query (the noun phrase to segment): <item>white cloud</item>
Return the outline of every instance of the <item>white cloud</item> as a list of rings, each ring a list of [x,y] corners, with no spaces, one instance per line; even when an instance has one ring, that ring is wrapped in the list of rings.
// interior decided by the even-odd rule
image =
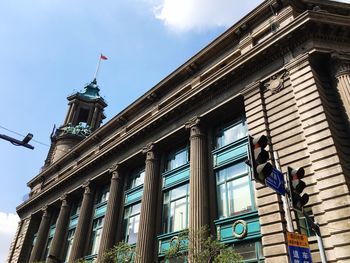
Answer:
[[[6,262],[8,256],[9,250],[10,245],[14,237],[15,233],[17,229],[19,219],[17,215],[15,214],[0,212],[0,262]]]
[[[151,5],[153,9],[155,17],[163,22],[169,29],[176,31],[188,31],[192,30],[201,31],[217,27],[228,27],[241,18],[259,4],[262,0],[243,1],[231,0],[142,0]]]

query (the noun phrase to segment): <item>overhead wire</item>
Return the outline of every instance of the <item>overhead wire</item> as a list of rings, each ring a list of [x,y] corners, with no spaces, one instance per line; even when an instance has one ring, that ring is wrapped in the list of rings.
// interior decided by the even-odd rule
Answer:
[[[22,137],[24,137],[26,136],[22,134],[7,128],[1,125],[0,124],[0,128],[1,128],[7,131]],[[40,144],[49,148],[51,147],[51,146],[43,142],[33,139],[30,140],[36,143]],[[61,149],[57,149],[55,150],[61,151],[66,153],[69,152]]]

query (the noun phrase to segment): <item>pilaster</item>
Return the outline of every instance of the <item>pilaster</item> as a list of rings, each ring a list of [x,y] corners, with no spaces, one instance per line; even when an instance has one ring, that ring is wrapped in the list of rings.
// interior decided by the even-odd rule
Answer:
[[[45,206],[42,211],[43,211],[42,219],[41,220],[38,231],[34,246],[32,250],[29,262],[41,261],[43,258],[43,254],[45,249],[45,245],[48,237],[48,234],[50,226],[51,213],[48,207],[46,206]]]
[[[271,95],[271,91],[265,90],[263,85],[259,80],[246,86],[241,92],[244,98],[245,110],[248,127],[249,135],[256,137],[263,134],[267,136],[272,144],[269,145],[269,151],[276,150],[277,144],[280,140],[281,135],[277,133],[278,126],[284,126],[283,119],[288,119],[291,114],[289,106],[284,107],[280,107],[278,112],[275,106],[277,100],[284,95],[287,90],[283,90],[280,94]],[[265,262],[269,263],[276,262],[288,262],[288,258],[285,235],[286,228],[283,222],[283,216],[280,203],[281,201],[276,193],[271,189],[259,183],[255,183],[255,200],[259,215],[262,237],[263,253],[265,258]]]
[[[316,220],[319,224],[328,262],[336,262],[350,259],[349,240],[346,236],[350,234],[350,226],[348,223],[348,216],[350,212],[349,206],[350,198],[348,185],[346,184],[347,178],[346,164],[341,161],[341,151],[338,149],[346,150],[348,146],[348,142],[344,141],[340,146],[338,141],[339,123],[342,119],[339,108],[330,102],[332,99],[327,91],[328,87],[319,74],[312,66],[309,60],[309,56],[305,55],[296,59],[292,64],[287,65],[298,113],[300,120],[300,124],[305,140],[306,152],[311,162],[311,166],[306,168],[306,176],[305,180],[308,186],[306,189],[310,196],[310,200],[308,204],[312,209]],[[348,69],[338,64],[336,77],[339,78],[337,88],[343,103],[345,98],[341,94],[344,90],[344,86]],[[318,258],[318,251],[316,248],[313,252],[313,257]]]
[[[115,238],[117,234],[117,227],[119,223],[118,221],[119,215],[122,211],[121,210],[121,204],[123,188],[123,179],[120,174],[120,169],[118,164],[114,164],[109,170],[110,175],[111,173],[111,180],[110,185],[109,196],[105,218],[99,250],[97,262],[104,262],[103,260],[104,254],[108,249],[112,248],[115,243]]]
[[[192,234],[198,235],[203,227],[208,226],[209,222],[208,213],[209,209],[208,192],[208,172],[207,159],[208,161],[207,151],[206,136],[202,126],[202,122],[199,117],[194,117],[185,124],[185,127],[190,130],[190,198],[189,229]],[[197,244],[193,244],[195,250],[201,249],[199,241]]]
[[[46,260],[47,263],[58,263],[62,262],[63,252],[63,251],[67,237],[71,206],[70,202],[67,200],[67,196],[66,194],[61,197],[61,206],[58,218],[56,224],[56,229],[49,251],[48,257]]]
[[[340,96],[340,98],[346,113],[348,122],[350,122],[350,55],[345,55],[334,53],[333,52],[332,57],[334,63],[333,72],[334,70],[334,75],[337,81],[336,83],[337,83],[336,87]]]
[[[154,145],[151,143],[146,146],[143,150],[143,153],[146,154],[145,171],[145,176],[142,200],[140,218],[140,223],[136,247],[136,251],[137,255],[136,262],[143,263],[150,263],[154,262],[155,255],[154,255],[156,244],[156,224],[155,216],[157,212],[157,202],[158,198],[159,186],[158,182],[159,170],[158,159],[155,152]]]
[[[83,256],[85,251],[87,241],[86,239],[88,235],[89,228],[92,217],[93,208],[94,200],[94,190],[89,180],[87,182],[83,184],[84,190],[83,198],[80,212],[76,230],[74,236],[72,248],[69,260],[69,263],[72,263]]]

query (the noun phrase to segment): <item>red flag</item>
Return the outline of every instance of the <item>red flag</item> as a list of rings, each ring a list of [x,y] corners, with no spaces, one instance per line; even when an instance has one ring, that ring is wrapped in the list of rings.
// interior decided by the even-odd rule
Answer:
[[[100,59],[105,60],[109,59],[108,58],[102,54],[101,53]]]

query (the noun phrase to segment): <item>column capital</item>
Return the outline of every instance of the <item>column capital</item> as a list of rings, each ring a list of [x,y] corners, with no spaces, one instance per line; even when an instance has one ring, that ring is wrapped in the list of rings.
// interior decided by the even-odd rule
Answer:
[[[48,216],[49,212],[49,208],[48,205],[44,205],[46,206],[43,206],[41,210],[43,213],[42,217],[43,216],[44,217]]]
[[[202,131],[202,126],[203,122],[201,118],[197,116],[192,117],[190,120],[185,123],[185,128],[190,130],[190,138],[194,137],[203,136],[204,136],[203,129]]]
[[[114,179],[121,179],[120,172],[120,167],[119,163],[117,163],[113,164],[109,169],[108,172],[112,175],[111,179],[113,180]]]
[[[148,143],[142,150],[142,153],[145,154],[146,154],[146,160],[154,160],[156,159],[155,146],[153,142],[150,142],[152,143]]]
[[[82,186],[84,189],[84,194],[91,194],[92,192],[91,186],[92,188],[91,182],[92,181],[88,180],[86,181],[82,184]]]
[[[335,74],[336,79],[337,78],[344,75],[350,75],[350,54],[336,52],[332,52],[331,54],[331,58],[334,63],[333,70]]]
[[[61,205],[62,206],[68,206],[69,202],[69,198],[67,193],[65,193],[60,197]]]

